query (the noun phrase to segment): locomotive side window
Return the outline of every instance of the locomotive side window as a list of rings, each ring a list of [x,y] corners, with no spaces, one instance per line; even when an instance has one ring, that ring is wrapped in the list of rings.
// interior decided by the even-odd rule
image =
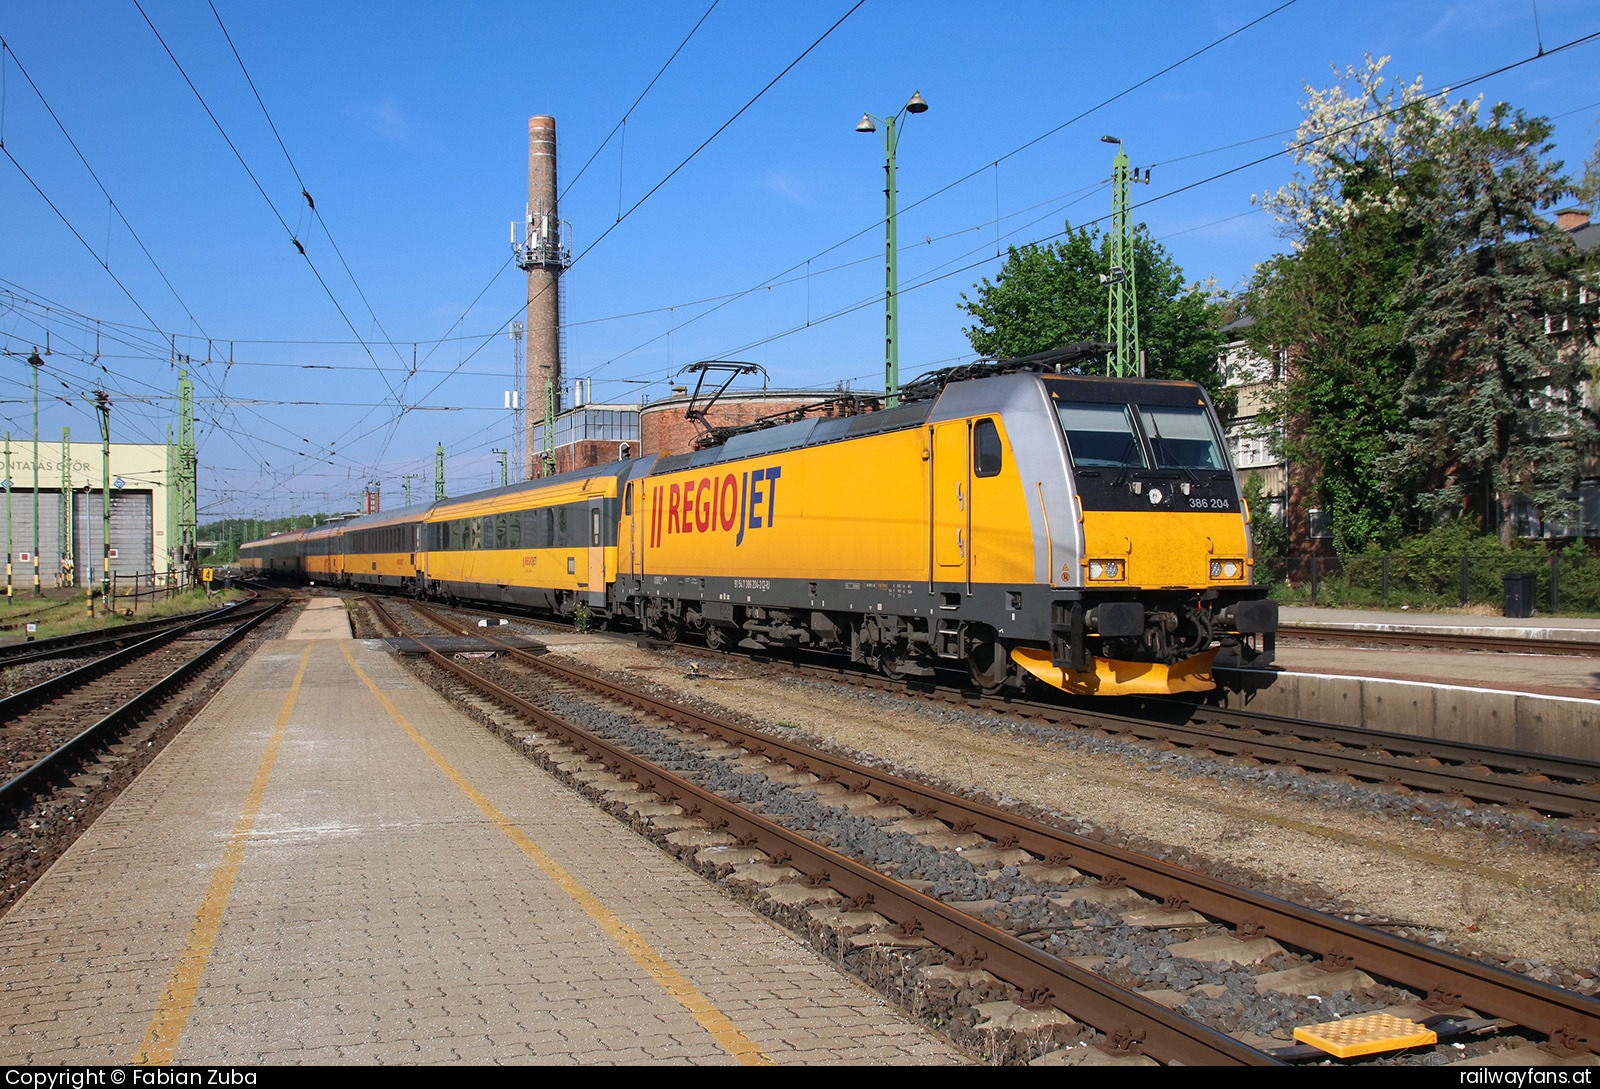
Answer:
[[[984,419],[977,421],[974,430],[974,474],[979,477],[993,477],[999,475],[1003,464],[1001,440],[995,422],[991,419]]]
[[[1075,465],[1080,468],[1147,468],[1143,450],[1127,406],[1122,404],[1064,403],[1057,401],[1057,412]]]
[[[1144,429],[1151,442],[1158,467],[1163,469],[1226,470],[1226,465],[1208,414],[1200,407],[1163,406],[1140,406],[1140,414]]]

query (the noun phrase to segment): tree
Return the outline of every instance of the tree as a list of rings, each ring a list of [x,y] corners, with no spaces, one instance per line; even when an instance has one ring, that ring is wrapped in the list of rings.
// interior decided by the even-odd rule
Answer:
[[[1585,418],[1581,386],[1583,346],[1595,342],[1596,305],[1582,289],[1581,260],[1570,237],[1538,212],[1578,192],[1558,162],[1549,162],[1551,125],[1498,103],[1486,124],[1463,125],[1452,131],[1440,163],[1438,187],[1422,207],[1434,224],[1422,244],[1417,268],[1407,287],[1407,334],[1415,346],[1416,364],[1404,388],[1405,442],[1382,462],[1393,486],[1415,489],[1424,508],[1439,513],[1456,511],[1476,496],[1493,493],[1503,545],[1513,544],[1512,506],[1517,493],[1528,495],[1547,517],[1565,521],[1572,513],[1580,444],[1593,436],[1592,421]]]
[[[986,278],[977,286],[976,300],[963,293],[960,308],[977,322],[965,331],[975,351],[993,358],[1017,357],[1080,342],[1106,339],[1109,293],[1098,277],[1109,268],[1109,236],[1088,228],[1073,230],[1069,224],[1066,238],[1052,245],[1012,247],[994,283]],[[1140,342],[1147,355],[1149,376],[1193,380],[1217,391],[1220,385],[1215,362],[1221,341],[1217,317],[1220,308],[1198,285],[1185,287],[1182,269],[1141,226],[1133,235],[1134,273],[1137,291]]]
[[[1263,357],[1287,350],[1288,368],[1274,408],[1285,424],[1287,454],[1305,488],[1331,516],[1337,550],[1347,552],[1391,544],[1412,519],[1406,496],[1393,492],[1379,462],[1396,448],[1394,437],[1403,425],[1401,393],[1413,366],[1403,296],[1431,224],[1424,207],[1438,188],[1437,162],[1446,135],[1472,116],[1473,105],[1444,103],[1425,94],[1420,78],[1407,85],[1391,85],[1381,73],[1388,60],[1366,56],[1364,68],[1346,67],[1340,83],[1323,90],[1306,87],[1305,116],[1290,146],[1301,169],[1287,186],[1255,200],[1276,214],[1293,249],[1259,266],[1244,307],[1256,320],[1245,336]]]

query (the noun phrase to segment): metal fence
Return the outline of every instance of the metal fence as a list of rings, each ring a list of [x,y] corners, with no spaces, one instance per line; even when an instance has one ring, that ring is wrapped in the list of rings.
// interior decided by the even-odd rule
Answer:
[[[1506,599],[1506,575],[1531,574],[1535,580],[1534,604],[1549,612],[1600,613],[1600,555],[1531,552],[1496,555],[1404,555],[1292,556],[1256,561],[1256,582],[1281,587],[1273,593],[1281,600],[1356,607],[1412,605],[1437,606],[1480,604],[1501,607]]]

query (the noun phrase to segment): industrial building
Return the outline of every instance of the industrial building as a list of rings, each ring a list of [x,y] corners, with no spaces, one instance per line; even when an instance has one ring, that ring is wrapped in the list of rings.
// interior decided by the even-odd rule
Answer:
[[[20,592],[32,591],[36,539],[40,586],[80,586],[99,582],[104,573],[103,453],[101,444],[70,442],[64,475],[61,441],[38,443],[37,539],[35,533],[33,440],[11,437],[4,503],[5,533],[13,586]],[[179,471],[179,448],[172,444],[115,444],[110,444],[110,570],[119,576],[177,573],[183,567],[177,554],[179,512],[175,484]]]

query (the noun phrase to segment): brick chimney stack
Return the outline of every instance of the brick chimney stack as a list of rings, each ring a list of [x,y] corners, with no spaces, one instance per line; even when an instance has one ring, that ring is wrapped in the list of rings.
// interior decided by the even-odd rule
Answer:
[[[1589,211],[1579,208],[1569,208],[1556,211],[1557,223],[1560,229],[1570,232],[1588,225],[1591,218]]]

